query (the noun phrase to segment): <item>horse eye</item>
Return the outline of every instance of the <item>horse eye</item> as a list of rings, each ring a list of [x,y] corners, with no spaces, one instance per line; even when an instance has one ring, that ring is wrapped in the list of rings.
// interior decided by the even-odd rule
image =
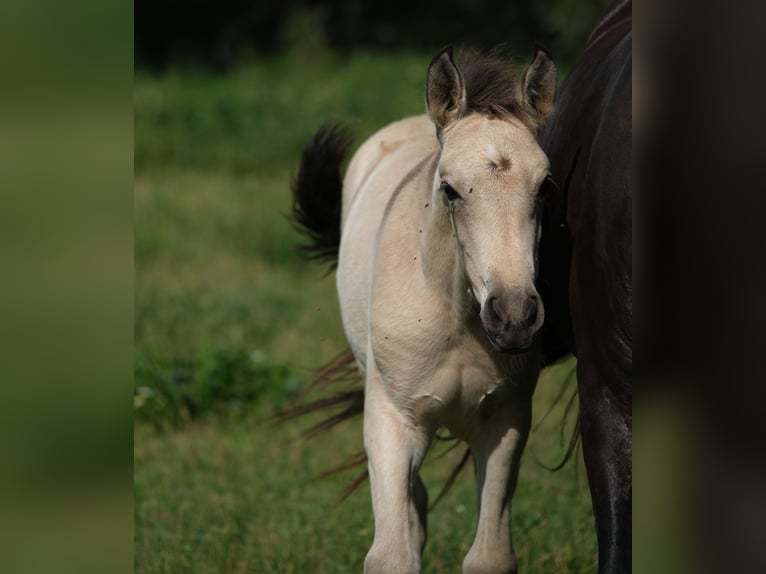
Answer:
[[[558,189],[556,185],[551,176],[547,176],[544,180],[540,187],[539,196],[544,199],[548,199]]]
[[[448,201],[452,202],[460,198],[460,196],[447,182],[442,182],[441,187],[444,194]]]

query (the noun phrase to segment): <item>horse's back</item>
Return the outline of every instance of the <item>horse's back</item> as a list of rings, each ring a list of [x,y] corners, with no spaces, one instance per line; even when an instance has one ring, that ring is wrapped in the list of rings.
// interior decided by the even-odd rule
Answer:
[[[362,144],[351,159],[344,180],[342,216],[342,226],[345,225],[351,207],[358,192],[373,179],[373,173],[378,172],[379,177],[395,177],[403,170],[408,171],[408,165],[418,163],[416,157],[433,150],[434,145],[438,145],[431,120],[425,114],[407,118],[394,122],[377,131]],[[375,180],[375,187],[386,187]]]

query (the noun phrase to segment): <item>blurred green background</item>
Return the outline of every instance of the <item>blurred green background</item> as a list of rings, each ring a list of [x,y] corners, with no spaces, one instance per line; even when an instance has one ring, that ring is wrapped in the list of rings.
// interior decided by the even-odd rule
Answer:
[[[299,439],[310,420],[275,426],[264,421],[277,409],[287,406],[317,368],[346,348],[332,277],[319,265],[302,261],[294,249],[300,239],[287,218],[291,204],[289,187],[304,141],[326,120],[346,120],[358,142],[392,120],[422,112],[425,71],[432,55],[447,43],[487,48],[505,42],[520,64],[528,60],[534,40],[551,49],[563,78],[605,3],[591,0],[545,0],[537,2],[449,1],[419,6],[401,2],[193,2],[140,0],[135,3],[134,162],[135,288],[134,398],[135,572],[359,572],[372,536],[372,514],[366,484],[336,508],[336,497],[353,472],[315,481],[314,476],[362,448],[359,420],[310,442]],[[513,507],[514,542],[523,572],[594,572],[596,548],[586,480],[580,456],[556,474],[544,468],[561,460],[575,417],[563,415],[574,389],[571,360],[543,372],[535,401],[535,421]],[[476,516],[472,473],[466,470],[448,497],[432,512],[424,572],[457,572],[472,539]],[[423,474],[434,497],[460,450],[441,456],[442,446],[427,460]]]

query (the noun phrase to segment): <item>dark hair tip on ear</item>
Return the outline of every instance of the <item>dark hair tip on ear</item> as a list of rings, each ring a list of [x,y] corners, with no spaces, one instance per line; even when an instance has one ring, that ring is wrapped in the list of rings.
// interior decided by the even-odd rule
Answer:
[[[533,50],[535,57],[539,51],[541,52],[551,60],[553,61],[554,59],[550,51],[542,44],[536,41],[533,46]]]
[[[453,48],[452,44],[447,44],[435,55],[433,59],[434,61],[438,59],[445,54],[449,57],[450,60],[453,60]]]

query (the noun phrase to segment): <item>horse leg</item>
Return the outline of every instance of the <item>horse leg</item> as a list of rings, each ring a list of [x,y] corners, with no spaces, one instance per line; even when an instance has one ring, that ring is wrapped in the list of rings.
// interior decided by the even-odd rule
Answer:
[[[365,574],[385,573],[389,574],[420,573],[421,556],[426,537],[427,494],[418,472],[426,453],[430,440],[428,433],[423,429],[412,424],[396,408],[383,388],[379,376],[368,374],[365,399],[364,422],[364,440],[368,461],[375,529],[373,544],[366,557],[364,567]]]
[[[580,359],[577,366],[578,376],[578,389],[580,396],[580,418],[583,453],[591,494],[599,548],[599,574],[618,574],[631,572],[632,466],[632,441],[629,423],[596,370],[591,368],[588,361]]]
[[[478,526],[474,542],[463,563],[463,574],[515,574],[517,570],[516,557],[512,547],[510,523],[510,504],[517,480],[521,455],[529,432],[531,417],[531,403],[529,398],[496,411],[484,424],[478,435],[470,444],[475,463],[479,512]]]

